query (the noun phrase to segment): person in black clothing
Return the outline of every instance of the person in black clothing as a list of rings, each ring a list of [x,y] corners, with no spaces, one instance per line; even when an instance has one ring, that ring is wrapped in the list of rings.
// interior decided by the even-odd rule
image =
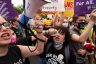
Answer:
[[[16,34],[17,40],[23,37],[23,33],[21,33],[18,29],[19,24],[17,23],[19,22],[17,17],[16,17],[12,19],[11,22],[11,28],[14,32]],[[26,64],[30,64],[30,62],[28,58],[26,58],[24,63]],[[14,44],[15,44],[15,43],[14,42]]]
[[[84,64],[88,61],[87,58],[86,53],[86,49],[84,49],[84,44],[81,43],[76,41],[72,41],[74,42],[71,44],[74,50],[74,52],[76,56],[76,63],[79,64]],[[73,18],[73,22],[74,26],[70,32],[71,34],[75,34],[74,33],[78,35],[81,35],[81,29],[84,29],[86,24],[86,20],[85,22],[86,18],[86,16],[84,15],[80,15],[78,16],[74,16]]]
[[[29,46],[28,48],[28,46],[18,45],[8,45],[11,43],[11,39],[12,33],[10,28],[8,27],[10,26],[8,22],[1,16],[0,17],[0,64],[23,64],[23,58],[25,58],[33,55],[37,55],[43,52],[44,43],[47,41],[44,42],[40,40],[36,40],[38,41],[38,46],[37,47],[33,46]],[[43,34],[37,34],[36,36],[41,39],[46,39],[45,35],[44,37]],[[30,39],[34,39],[36,38],[32,38]]]
[[[56,34],[52,35],[53,37],[52,39],[51,37],[52,41],[48,41],[48,43],[45,49],[47,50],[45,50],[46,52],[46,64],[55,64],[53,63],[60,64],[76,64],[76,60],[74,59],[76,59],[72,49],[71,48],[70,44],[71,42],[69,29],[67,28],[65,28],[61,26],[57,32]],[[67,47],[70,47],[66,50],[68,51],[65,51]],[[49,46],[49,45],[50,43],[51,44],[50,47]],[[66,54],[67,52],[67,56]],[[69,58],[66,58],[67,57]]]
[[[15,33],[17,38],[23,37],[22,32],[21,34],[18,30],[18,24],[19,26],[18,22],[19,22],[17,18],[13,18],[15,19],[12,19],[10,23],[11,23],[11,28],[14,32]]]
[[[91,28],[93,27],[94,23],[96,20],[96,10],[93,10],[90,15],[90,20],[86,28],[85,32],[80,35],[79,35],[75,33],[71,34],[71,38],[70,36],[71,40],[81,43],[82,43],[86,41],[90,34]],[[42,59],[44,60],[40,62],[42,63],[41,64],[43,63],[44,64],[45,61],[46,63],[46,57],[43,55],[44,54],[46,54],[46,52],[45,52],[47,48],[48,45],[46,44],[45,48],[43,49],[45,49],[43,54],[42,53],[41,57],[41,61]],[[54,30],[50,31],[54,33]],[[55,61],[54,58],[53,61]],[[54,54],[53,51],[52,53]],[[47,30],[47,32],[48,32],[48,31]],[[59,32],[59,34],[60,34],[60,33]],[[51,39],[52,39],[52,38],[51,37]],[[65,40],[66,40],[66,39],[65,38]],[[71,41],[71,43],[72,43],[72,42]],[[60,45],[61,45],[61,44],[60,43]],[[54,48],[54,47],[53,46],[53,48]],[[51,52],[51,51],[50,50],[50,52]],[[51,53],[51,55],[52,55],[52,54]],[[48,60],[47,59],[47,61],[48,61]],[[50,62],[49,61],[49,63],[50,63]]]

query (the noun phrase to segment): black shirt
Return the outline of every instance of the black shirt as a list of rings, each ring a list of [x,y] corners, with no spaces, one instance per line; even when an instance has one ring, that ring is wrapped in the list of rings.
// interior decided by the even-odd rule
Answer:
[[[65,55],[64,57],[64,52],[63,48],[59,50],[55,49],[54,46],[51,46],[47,52],[46,55],[46,64],[55,64],[53,63],[58,64],[65,64],[65,58],[64,60]]]
[[[73,51],[69,45],[69,51],[70,51],[69,53],[70,55],[68,60],[67,58],[68,62],[69,63],[66,63],[65,53],[64,49],[65,51],[65,45],[63,45],[63,47],[59,50],[56,49],[53,44],[52,45],[48,50],[46,53],[46,64],[72,64],[76,64],[76,58],[73,52]]]
[[[14,45],[11,46],[11,44],[8,48],[8,53],[4,56],[0,56],[0,64],[23,64],[23,60],[21,55],[21,51],[20,51],[19,47],[18,47]]]

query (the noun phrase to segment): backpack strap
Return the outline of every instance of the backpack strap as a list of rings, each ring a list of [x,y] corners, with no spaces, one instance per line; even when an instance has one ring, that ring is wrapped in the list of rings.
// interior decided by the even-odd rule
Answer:
[[[69,45],[67,45],[66,47],[65,45],[64,53],[65,51],[65,56],[66,64],[68,64],[68,61],[70,57]]]

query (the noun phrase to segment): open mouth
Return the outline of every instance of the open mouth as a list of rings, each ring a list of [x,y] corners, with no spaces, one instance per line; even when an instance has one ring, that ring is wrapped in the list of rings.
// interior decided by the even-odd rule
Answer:
[[[1,35],[1,38],[5,39],[9,39],[10,38],[10,34],[9,33],[5,33]]]

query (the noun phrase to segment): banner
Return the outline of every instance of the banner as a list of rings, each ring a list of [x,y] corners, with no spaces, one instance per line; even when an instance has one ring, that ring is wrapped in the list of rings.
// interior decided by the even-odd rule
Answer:
[[[67,17],[72,17],[74,14],[74,0],[65,0],[64,7],[65,5],[65,10],[64,15]]]
[[[12,7],[11,0],[0,0],[0,15],[4,17],[8,20],[10,20],[17,16],[18,16],[18,14],[14,8]]]
[[[75,5],[74,9],[75,15],[77,15],[88,14],[94,9],[96,9],[96,0],[75,0],[74,3],[74,7]]]
[[[51,3],[49,3],[43,6],[42,8],[42,12],[50,12],[48,13],[52,12],[56,12],[56,11],[60,12],[64,12],[65,10],[64,4],[64,0],[51,0]]]

